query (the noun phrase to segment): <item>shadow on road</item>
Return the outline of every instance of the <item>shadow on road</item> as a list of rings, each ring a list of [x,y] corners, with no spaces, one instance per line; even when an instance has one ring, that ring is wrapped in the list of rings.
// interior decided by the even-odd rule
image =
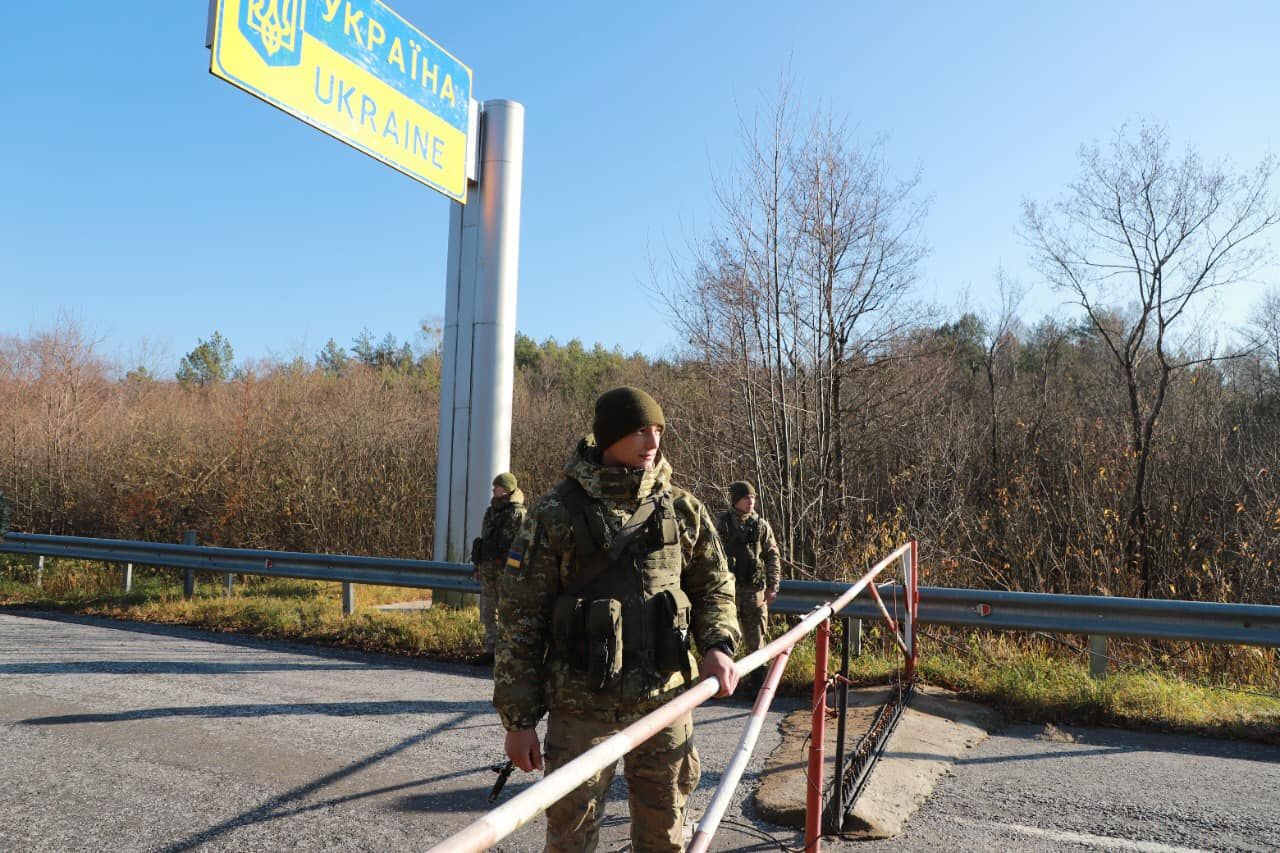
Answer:
[[[357,662],[282,663],[216,662],[177,660],[138,660],[134,661],[67,661],[0,664],[0,675],[78,675],[85,674],[132,675],[145,674],[212,675],[245,674],[296,670],[303,671],[356,670],[367,673],[371,668],[368,664]]]
[[[402,741],[339,770],[275,796],[253,809],[242,813],[163,848],[170,853],[194,849],[238,828],[256,823],[275,820],[352,801],[429,784],[487,770],[487,764],[393,786],[379,788],[303,804],[302,800],[336,783],[370,768],[379,762],[426,741],[463,723],[471,716],[467,713],[459,713]],[[436,709],[443,705],[457,706],[452,703],[387,703],[385,704],[429,705]]]
[[[956,764],[994,764],[1045,759],[1059,760],[1141,752],[1228,758],[1274,764],[1280,761],[1280,745],[1240,739],[1238,733],[1208,727],[1197,733],[1167,733],[1137,730],[1063,727],[1071,739],[1064,748],[1020,755],[1009,755],[980,758],[961,758]],[[1003,731],[996,736],[1036,742],[1043,739],[1043,727],[1019,725]]]
[[[465,719],[477,714],[487,714],[493,712],[489,702],[397,701],[376,701],[302,704],[249,704],[152,708],[110,713],[85,713],[33,718],[17,721],[21,725],[38,726],[95,723],[111,723],[174,717],[218,718],[254,718],[272,716],[300,716],[311,715],[345,717],[428,714],[451,711],[458,712]]]

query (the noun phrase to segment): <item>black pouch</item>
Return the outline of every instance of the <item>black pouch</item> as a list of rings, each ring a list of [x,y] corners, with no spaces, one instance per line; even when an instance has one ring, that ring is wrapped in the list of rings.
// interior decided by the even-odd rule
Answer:
[[[751,550],[744,545],[734,549],[732,571],[738,583],[747,584],[753,583],[759,564]]]
[[[655,665],[661,673],[689,670],[689,665],[691,601],[683,591],[677,588],[660,592],[653,600],[654,611]]]
[[[587,668],[587,661],[585,649],[585,611],[583,599],[569,594],[563,594],[556,599],[553,609],[551,623],[552,649],[554,658],[567,662],[572,669],[584,672]]]
[[[479,565],[483,556],[483,540],[478,537],[472,541],[470,556],[470,562],[474,565]]]
[[[622,607],[619,601],[612,599],[599,599],[588,603],[586,616],[587,654],[587,670],[589,682],[595,689],[603,689],[613,685],[622,672],[623,638],[622,633]]]

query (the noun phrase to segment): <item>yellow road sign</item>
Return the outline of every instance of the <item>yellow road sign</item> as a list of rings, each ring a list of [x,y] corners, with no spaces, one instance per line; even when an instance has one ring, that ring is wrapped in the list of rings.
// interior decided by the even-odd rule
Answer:
[[[472,84],[471,70],[377,0],[217,0],[210,72],[219,77],[456,200],[465,203],[469,121]]]

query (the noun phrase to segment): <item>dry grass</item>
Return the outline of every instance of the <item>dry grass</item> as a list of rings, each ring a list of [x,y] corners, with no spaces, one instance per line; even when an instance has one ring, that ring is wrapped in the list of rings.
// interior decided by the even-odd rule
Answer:
[[[238,579],[233,596],[222,595],[221,575],[197,572],[197,594],[190,602],[182,599],[180,578],[174,571],[136,573],[133,592],[119,592],[119,575],[80,561],[51,561],[41,589],[34,586],[34,571],[28,568],[6,571],[7,578],[0,581],[0,603],[16,604],[131,620],[194,626],[211,630],[244,633],[268,638],[304,641],[384,653],[467,659],[481,651],[482,637],[476,608],[387,611],[374,609],[376,605],[430,597],[425,590],[369,586],[356,586],[357,613],[351,618],[342,617],[340,584],[288,579]]]
[[[1200,646],[1178,650],[1146,643],[1113,644],[1111,653],[1121,663],[1107,679],[1090,678],[1087,659],[1077,642],[1032,635],[930,630],[923,636],[920,675],[924,680],[993,706],[1010,718],[1028,721],[1120,726],[1253,739],[1280,744],[1280,684],[1276,650]],[[221,595],[221,576],[201,573],[195,599],[183,601],[179,576],[171,571],[139,572],[132,593],[119,592],[119,574],[82,561],[51,561],[39,589],[29,562],[11,558],[0,562],[0,603],[64,610],[115,618],[182,625],[377,652],[461,660],[480,653],[482,636],[476,608],[379,611],[374,605],[424,598],[422,590],[357,585],[357,615],[343,619],[340,584],[284,579],[239,579],[233,596]],[[857,685],[886,683],[900,671],[901,658],[876,627],[869,630],[861,655],[851,662],[850,680]],[[782,692],[808,697],[812,689],[815,653],[812,636],[796,645],[783,677]],[[831,639],[830,670],[839,665],[839,631]],[[1242,675],[1233,685],[1219,683],[1229,670]],[[787,627],[775,619],[774,636]]]

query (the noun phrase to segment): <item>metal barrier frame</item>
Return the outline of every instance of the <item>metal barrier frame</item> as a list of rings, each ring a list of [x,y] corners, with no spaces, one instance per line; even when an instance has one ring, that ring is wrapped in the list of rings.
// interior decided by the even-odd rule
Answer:
[[[491,847],[576,788],[602,768],[610,765],[660,730],[718,693],[721,687],[717,678],[709,677],[700,681],[680,695],[596,746],[578,756],[502,805],[430,848],[429,853],[444,853],[448,851],[481,851]],[[798,624],[760,649],[734,662],[734,669],[740,678],[791,648],[804,636],[827,623],[832,615],[856,596],[889,566],[911,551],[910,543],[901,547],[873,567],[832,602],[818,606]],[[819,758],[819,805],[816,811],[820,812],[821,762]],[[824,685],[822,711],[825,719],[825,689]],[[825,670],[821,669],[825,685]]]

